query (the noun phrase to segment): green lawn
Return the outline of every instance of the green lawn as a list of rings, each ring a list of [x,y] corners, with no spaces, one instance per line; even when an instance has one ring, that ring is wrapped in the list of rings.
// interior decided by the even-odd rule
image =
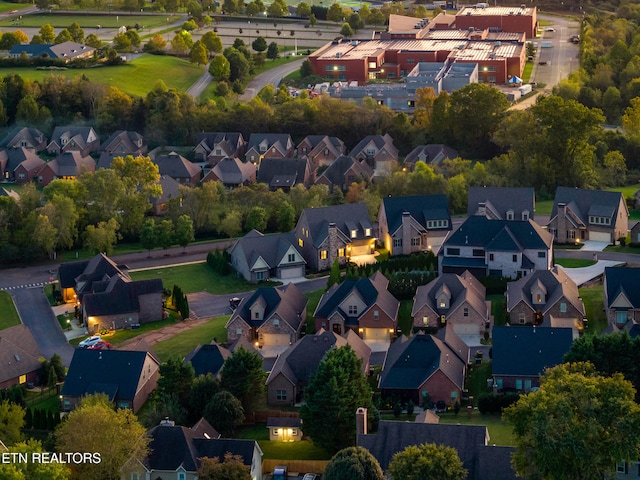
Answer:
[[[175,355],[182,357],[186,356],[190,351],[198,345],[208,344],[215,338],[220,343],[226,342],[227,334],[225,326],[230,316],[216,317],[203,324],[184,331],[167,340],[156,343],[153,347],[154,350],[163,362]]]
[[[484,359],[480,365],[472,365],[468,370],[466,386],[469,391],[469,395],[474,397],[474,403],[477,403],[478,396],[482,393],[490,393],[491,389],[487,387],[487,379],[492,377],[492,362],[488,359]],[[476,354],[473,352],[472,356]]]
[[[313,315],[320,300],[322,296],[326,290],[324,289],[314,291],[303,294],[308,298],[309,301],[307,305],[306,332],[307,333],[312,335],[315,331],[315,320]]]
[[[535,208],[535,214],[537,215],[550,216],[553,207],[554,201],[552,198],[551,200],[536,201]]]
[[[531,76],[533,68],[533,62],[525,62],[525,67],[523,71],[522,78],[524,84],[529,83],[530,81]]]
[[[255,290],[256,286],[248,283],[243,279],[237,277],[233,274],[222,277],[215,272],[206,263],[202,263],[164,268],[155,268],[150,270],[138,271],[134,271],[130,273],[133,280],[143,280],[155,278],[161,278],[165,289],[171,290],[174,284],[180,286],[184,293],[191,293],[204,291],[216,294],[226,294],[238,292]]]
[[[628,245],[624,246],[616,245],[610,245],[606,247],[604,251],[609,252],[614,252],[634,254],[640,254],[640,248],[628,246]]]
[[[20,319],[12,299],[10,295],[5,291],[0,291],[0,330],[8,328],[20,324]]]
[[[311,441],[305,440],[294,442],[283,442],[279,441],[259,440],[260,447],[264,453],[264,458],[284,460],[297,460],[301,459],[310,460],[328,460],[332,457],[323,449],[314,445]]]
[[[492,314],[494,317],[494,325],[499,326],[505,325],[508,318],[506,311],[506,297],[502,294],[496,294],[492,295],[488,295],[486,300],[491,301],[492,307]]]
[[[104,15],[92,15],[52,14],[46,13],[31,15],[24,15],[19,24],[20,28],[38,28],[46,24],[50,24],[56,28],[68,28],[72,23],[77,22],[85,31],[85,36],[94,33],[98,33],[101,31],[96,27],[99,25],[103,28],[117,28],[123,26],[133,26],[137,24],[146,28],[157,28],[174,23],[177,17],[165,14],[155,15],[117,15],[104,13]],[[9,18],[4,18],[0,20],[0,27],[5,27],[12,26],[12,20]],[[0,5],[0,12],[11,10],[19,8],[19,4],[9,3],[14,7],[4,10],[5,3],[3,1]]]
[[[168,88],[175,88],[181,92],[185,92],[204,72],[204,67],[192,64],[187,60],[166,55],[158,56],[143,53],[143,55],[123,65],[115,66],[99,66],[94,68],[58,70],[54,72],[46,70],[37,70],[33,68],[0,68],[0,76],[18,73],[24,80],[41,81],[52,74],[61,75],[68,78],[74,78],[84,74],[91,82],[113,86],[133,96],[144,96],[153,89],[158,81],[162,80]]]
[[[588,323],[584,333],[591,335],[599,335],[606,327],[608,322],[604,311],[603,294],[603,285],[597,285],[579,289],[580,296],[582,297],[585,307]]]
[[[60,412],[60,396],[55,393],[55,387],[51,391],[45,392],[27,392],[26,402],[29,408],[51,411],[55,413]]]
[[[461,410],[458,415],[450,413],[439,414],[441,424],[487,425],[490,437],[490,444],[495,444],[499,446],[515,446],[515,437],[511,425],[503,421],[500,415],[481,415],[478,410],[473,410],[471,418],[469,418],[466,411]]]
[[[139,329],[124,329],[115,331],[113,334],[103,336],[105,340],[112,344],[113,346],[117,346],[125,341],[145,333],[171,325],[179,321],[173,312],[169,311],[169,318],[153,322],[142,324]],[[81,337],[68,341],[72,345],[76,345],[87,337]]]
[[[73,311],[72,313],[66,314],[57,315],[57,319],[63,331],[68,330],[70,327],[70,322],[73,321],[74,315]]]
[[[580,268],[587,267],[593,265],[598,262],[589,259],[567,258],[556,258],[555,263],[563,267],[568,268]]]
[[[413,304],[413,300],[402,300],[400,304],[398,315],[398,327],[404,335],[409,336],[412,334],[413,323],[413,319],[411,315]]]

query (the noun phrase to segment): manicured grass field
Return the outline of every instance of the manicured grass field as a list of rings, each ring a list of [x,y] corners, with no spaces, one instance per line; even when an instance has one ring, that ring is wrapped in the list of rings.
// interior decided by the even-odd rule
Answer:
[[[448,412],[443,414],[439,414],[441,424],[485,425],[488,427],[490,438],[490,444],[494,444],[500,446],[515,446],[515,437],[511,425],[503,421],[500,415],[481,415],[478,410],[473,410],[471,418],[469,418],[466,411],[461,410],[458,415]]]
[[[555,258],[555,263],[563,267],[568,268],[581,268],[590,266],[595,264],[596,262],[592,260],[587,259],[567,258]]]
[[[580,296],[582,297],[585,307],[588,323],[587,327],[585,329],[585,333],[591,335],[598,335],[606,328],[607,324],[606,315],[604,311],[603,294],[603,285],[596,285],[594,286],[579,289]]]
[[[50,24],[55,28],[66,28],[76,21],[85,31],[85,35],[93,33],[99,32],[98,25],[104,28],[117,28],[123,26],[133,26],[137,24],[145,28],[158,28],[175,22],[179,17],[164,14],[156,15],[116,15],[105,12],[101,15],[96,14],[88,15],[53,14],[45,13],[33,15],[26,15],[20,20],[19,28],[38,28],[46,24]],[[12,18],[5,18],[0,20],[0,27],[7,27],[12,26]],[[15,6],[7,10],[12,10],[19,7]],[[5,5],[3,1],[0,5]],[[1,12],[6,10],[0,9]]]
[[[61,75],[68,78],[74,78],[84,74],[92,82],[116,87],[124,92],[134,96],[144,96],[155,87],[158,81],[162,80],[168,88],[175,88],[181,92],[185,92],[204,72],[204,67],[192,64],[187,60],[169,56],[156,56],[148,54],[144,54],[126,64],[117,66],[104,66],[82,69],[72,69],[51,71],[32,68],[0,68],[0,76],[3,77],[8,74],[19,74],[22,78],[34,81],[40,81],[51,75]]]
[[[300,459],[311,460],[328,460],[332,457],[325,450],[316,446],[310,440],[305,440],[294,442],[285,442],[277,441],[261,440],[258,442],[263,452],[265,458],[284,460],[296,460]]]
[[[0,330],[21,324],[20,319],[18,314],[16,310],[12,299],[10,295],[5,291],[0,291]]]
[[[223,277],[214,272],[205,262],[202,263],[164,268],[162,267],[149,270],[131,272],[130,275],[135,280],[143,280],[155,278],[161,278],[163,281],[164,288],[171,290],[174,284],[180,286],[184,293],[191,293],[204,291],[217,294],[226,294],[238,292],[255,290],[255,286],[249,284],[243,279],[237,277],[233,274]]]
[[[315,320],[313,315],[322,296],[325,292],[325,289],[321,289],[316,291],[310,292],[304,294],[309,301],[307,305],[306,332],[311,333],[315,332]]]
[[[398,327],[404,335],[408,336],[412,335],[413,319],[411,315],[413,304],[413,300],[402,300],[400,304],[398,315]]]
[[[180,333],[167,340],[156,343],[153,347],[154,350],[163,362],[175,355],[182,357],[186,356],[190,351],[198,345],[208,344],[215,338],[220,343],[226,342],[227,334],[225,326],[230,316],[216,317],[205,323]]]

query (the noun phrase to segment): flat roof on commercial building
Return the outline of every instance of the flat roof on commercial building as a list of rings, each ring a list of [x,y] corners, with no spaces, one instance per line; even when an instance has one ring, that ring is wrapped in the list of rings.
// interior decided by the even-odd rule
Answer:
[[[472,16],[510,16],[515,15],[528,16],[532,16],[536,11],[535,7],[494,7],[481,7],[474,6],[470,7],[464,7],[455,15],[458,17],[467,15]]]

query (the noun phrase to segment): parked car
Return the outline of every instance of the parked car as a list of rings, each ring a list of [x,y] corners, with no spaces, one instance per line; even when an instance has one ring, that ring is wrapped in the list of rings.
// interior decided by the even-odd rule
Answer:
[[[555,29],[552,27],[548,27],[543,30],[546,32],[555,32]]]
[[[100,340],[102,341],[97,342],[94,344],[87,347],[87,349],[100,350],[111,349],[111,344],[108,342],[104,341]]]
[[[78,345],[79,348],[87,348],[101,341],[102,341],[101,337],[97,335],[95,336],[91,336],[80,342]]]
[[[233,297],[229,299],[230,307],[233,311],[234,310],[237,308],[241,301],[241,298],[237,297]]]
[[[304,475],[303,480],[318,480],[320,475],[312,473],[308,473]]]

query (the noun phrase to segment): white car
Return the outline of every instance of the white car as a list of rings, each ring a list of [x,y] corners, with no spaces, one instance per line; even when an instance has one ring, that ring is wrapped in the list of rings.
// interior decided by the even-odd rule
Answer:
[[[80,348],[87,348],[96,344],[102,340],[100,336],[90,336],[84,340],[79,343],[78,346]]]
[[[555,32],[555,29],[552,27],[548,27],[543,30],[546,32]]]

